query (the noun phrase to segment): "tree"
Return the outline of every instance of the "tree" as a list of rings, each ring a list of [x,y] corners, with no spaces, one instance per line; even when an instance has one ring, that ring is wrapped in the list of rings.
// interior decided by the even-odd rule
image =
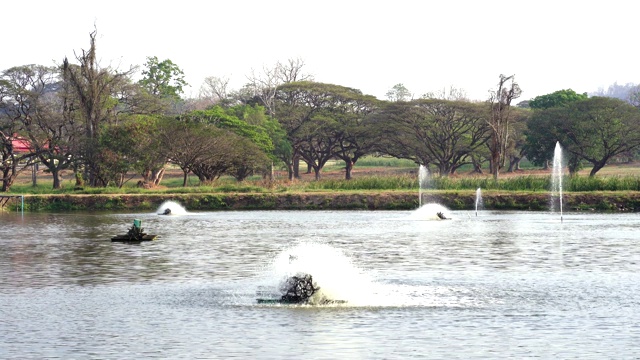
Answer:
[[[512,127],[513,135],[509,137],[509,142],[507,146],[507,154],[509,162],[509,166],[506,172],[512,172],[520,170],[520,161],[527,155],[526,150],[526,135],[525,135],[527,120],[532,112],[529,109],[518,107],[513,109],[513,119],[514,119]]]
[[[555,149],[555,144],[563,136],[556,131],[555,123],[561,115],[561,111],[553,111],[552,108],[559,108],[567,106],[573,102],[588,99],[587,93],[579,94],[570,89],[556,91],[552,93],[536,97],[529,102],[529,107],[534,110],[532,116],[528,119],[524,132],[526,140],[523,145],[523,151],[532,162],[539,166],[547,166],[549,160],[553,158]],[[571,174],[577,172],[581,166],[580,159],[574,155],[569,155],[568,166]]]
[[[292,148],[290,142],[288,141],[286,132],[277,120],[266,114],[264,107],[257,105],[235,105],[226,111],[231,112],[239,119],[244,121],[251,126],[255,126],[263,130],[269,137],[273,148],[270,152],[268,148],[264,148],[265,153],[269,156],[272,162],[281,160],[284,161],[291,158]],[[263,174],[271,179],[272,171],[264,171]]]
[[[437,99],[457,101],[469,101],[468,97],[466,93],[463,89],[459,89],[453,86],[450,86],[449,90],[445,89],[437,92],[430,92],[423,94],[421,98],[426,99]]]
[[[183,87],[189,85],[184,79],[184,72],[168,58],[160,62],[156,56],[151,57],[147,57],[147,62],[143,65],[147,68],[142,72],[143,77],[138,83],[151,94],[163,98],[170,99],[174,101],[180,100],[180,96],[183,92]]]
[[[489,137],[490,132],[487,120],[488,116],[485,106],[467,102],[431,99],[422,99],[404,103],[390,103],[381,113],[376,115],[378,125],[383,132],[387,134],[380,150],[389,155],[400,158],[408,159],[425,166],[432,164],[437,167],[441,175],[446,176],[455,172],[459,167],[472,161],[471,155],[484,145]]]
[[[11,100],[5,104],[5,112],[13,121],[21,123],[21,130],[28,139],[34,155],[38,157],[39,161],[51,172],[53,179],[53,189],[59,189],[61,185],[59,172],[70,167],[74,164],[79,138],[82,134],[81,123],[68,111],[70,94],[66,83],[60,81],[58,69],[50,67],[34,65],[27,65],[12,68],[4,71],[2,77],[9,86]]]
[[[265,160],[268,154],[272,154],[274,150],[274,144],[271,137],[274,133],[269,131],[278,131],[273,128],[272,120],[264,117],[264,113],[261,107],[242,105],[225,109],[217,105],[207,110],[196,110],[180,116],[176,119],[181,122],[206,125],[224,130],[225,136],[235,139],[233,143],[228,143],[227,139],[216,139],[216,146],[224,146],[216,154],[207,153],[208,159],[191,167],[191,171],[198,175],[202,183],[215,180],[224,173],[228,173],[240,180],[257,171],[265,172],[270,161]],[[246,151],[244,157],[237,155],[243,151],[239,147],[244,147]],[[187,165],[182,165],[184,171]],[[228,158],[221,158],[226,154]],[[262,168],[257,168],[258,164]]]
[[[638,108],[640,108],[640,85],[637,85],[630,91],[628,101],[630,104]]]
[[[113,183],[120,188],[127,181],[126,176],[129,172],[134,171],[140,174],[143,179],[140,185],[147,187],[153,187],[159,185],[165,172],[165,167],[168,161],[166,148],[161,145],[159,134],[159,120],[157,116],[143,115],[133,115],[127,117],[119,124],[106,124],[102,126],[98,142],[96,158],[92,169],[98,179],[98,185],[106,186]]]
[[[624,101],[612,98],[598,97],[594,97],[583,100],[574,101],[563,106],[536,111],[529,122],[528,147],[536,146],[550,148],[558,140],[570,157],[570,171],[574,173],[580,159],[593,164],[589,176],[594,176],[601,169],[614,157],[640,148],[640,111]]]
[[[349,181],[352,177],[352,172],[353,168],[359,159],[373,152],[377,145],[378,141],[373,130],[370,126],[369,120],[369,116],[379,109],[379,102],[375,97],[358,93],[349,94],[348,100],[340,107],[336,118],[340,125],[340,131],[337,137],[337,148],[334,155],[345,163],[345,179]]]
[[[242,137],[228,130],[217,128],[209,125],[208,130],[202,135],[209,137],[205,140],[212,145],[208,148],[208,152],[194,163],[191,169],[194,174],[199,178],[201,184],[210,184],[224,174],[229,174],[240,161],[245,156],[241,145],[244,140]]]
[[[512,130],[511,125],[513,120],[511,114],[511,102],[521,95],[521,89],[514,79],[514,75],[506,76],[501,74],[499,80],[497,91],[491,93],[489,101],[491,111],[488,124],[491,132],[491,138],[489,144],[489,149],[491,154],[490,163],[492,173],[495,180],[498,181],[499,171],[504,165],[507,152],[507,147]]]
[[[327,162],[333,158],[338,157],[344,160],[349,171],[354,162],[366,151],[361,137],[358,141],[355,137],[362,132],[362,121],[367,113],[371,111],[376,99],[372,96],[364,95],[358,90],[331,84],[303,81],[279,85],[275,98],[276,117],[286,131],[293,150],[291,160],[288,164],[290,180],[294,175],[295,160],[298,155],[313,169],[316,179],[319,179],[321,170]]]
[[[633,105],[634,97],[637,92],[640,85],[629,83],[621,85],[616,82],[611,85],[605,90],[601,87],[598,91],[588,94],[591,96],[606,97],[615,98],[621,100],[626,101]]]
[[[412,94],[402,83],[398,83],[391,88],[386,94],[387,99],[394,102],[403,101],[407,101],[411,100]]]
[[[117,111],[121,104],[117,95],[126,93],[126,89],[130,84],[130,76],[136,68],[131,68],[127,71],[122,72],[108,68],[101,68],[97,60],[96,49],[96,43],[97,29],[90,34],[90,46],[88,50],[82,50],[81,54],[75,56],[80,65],[72,65],[65,56],[62,66],[62,80],[69,89],[70,96],[65,100],[64,111],[71,117],[76,118],[84,123],[85,130],[83,147],[77,155],[85,163],[85,177],[91,186],[96,186],[97,178],[90,170],[96,166],[95,161],[98,134],[101,125],[117,122]]]
[[[222,130],[214,126],[209,124],[179,121],[172,119],[165,119],[161,124],[159,134],[162,148],[166,151],[167,156],[170,162],[180,167],[183,172],[183,187],[187,186],[189,173],[208,160],[212,152],[217,150],[218,142],[217,144],[218,137],[222,136]],[[202,175],[201,180],[207,177]]]
[[[4,72],[0,80],[0,173],[2,184],[0,188],[0,192],[8,192],[18,176],[23,171],[34,164],[36,157],[32,149],[25,151],[19,151],[15,145],[19,145],[31,146],[27,139],[18,135],[24,130],[19,121],[15,121],[10,115],[11,109],[16,105],[12,100],[15,90],[11,80],[6,78],[6,72]]]
[[[568,115],[564,106],[547,108],[546,109],[534,110],[527,122],[525,133],[526,140],[524,147],[527,157],[531,162],[539,166],[546,166],[548,161],[553,158],[556,144],[559,141],[564,143],[564,138],[560,124],[567,120]],[[571,175],[575,173],[580,169],[580,159],[571,154],[568,160],[568,167]]]
[[[231,166],[227,173],[239,181],[243,181],[248,177],[259,171],[262,171],[269,165],[271,161],[265,152],[261,150],[258,146],[247,138],[241,137],[233,143],[234,154],[238,154],[240,156],[231,156]]]
[[[262,106],[266,107],[267,115],[274,116],[274,112],[276,89],[279,85],[284,84],[301,81],[312,81],[314,76],[303,73],[302,69],[305,64],[301,58],[296,59],[289,59],[285,65],[279,61],[271,68],[263,67],[263,71],[260,75],[253,70],[247,78],[249,82],[246,86],[247,90],[256,98],[260,100]]]
[[[590,99],[574,102],[567,107],[568,115],[567,122],[561,126],[564,141],[560,142],[568,152],[585,160],[593,165],[589,176],[593,176],[606,165],[608,161],[617,155],[630,152],[640,147],[640,111],[622,100],[610,98],[595,97]]]
[[[178,116],[178,120],[189,122],[210,124],[222,129],[226,129],[240,136],[248,138],[259,146],[264,152],[271,152],[273,149],[273,145],[269,136],[265,129],[260,126],[249,124],[245,121],[238,118],[235,113],[236,109],[225,109],[219,106],[215,106],[207,110],[200,110],[194,111]]]
[[[208,106],[212,106],[217,104],[224,105],[229,105],[232,101],[229,97],[229,78],[223,78],[211,76],[205,78],[204,82],[200,89],[200,93],[199,95],[201,99],[205,100]]]
[[[588,97],[586,93],[578,94],[571,89],[567,89],[563,90],[559,90],[549,94],[538,96],[533,99],[529,102],[529,107],[533,109],[545,109],[553,107],[563,106],[571,102],[581,100],[587,99]]]

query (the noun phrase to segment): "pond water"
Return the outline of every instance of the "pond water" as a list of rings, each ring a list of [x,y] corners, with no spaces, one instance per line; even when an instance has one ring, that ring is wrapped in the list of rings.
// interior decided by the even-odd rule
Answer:
[[[640,214],[565,213],[563,217],[547,212],[444,211],[449,220],[438,220],[433,214],[439,207],[428,204],[415,211],[263,211],[207,212],[174,211],[169,217],[150,213],[0,213],[0,359],[84,358],[107,359],[140,358],[226,359],[231,358],[379,359],[562,358],[639,358],[640,350]],[[330,305],[258,305],[256,298],[274,290],[285,276],[298,271],[310,273],[327,297],[348,302]],[[146,232],[159,235],[157,240],[136,245],[109,241],[112,236],[125,233],[135,219],[140,219]]]

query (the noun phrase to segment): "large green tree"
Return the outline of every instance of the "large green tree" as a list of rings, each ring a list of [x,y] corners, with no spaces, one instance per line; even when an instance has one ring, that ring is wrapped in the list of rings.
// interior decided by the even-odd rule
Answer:
[[[144,64],[145,68],[142,72],[143,79],[139,80],[139,84],[148,91],[152,95],[175,100],[179,100],[183,92],[183,88],[189,84],[184,80],[184,72],[174,63],[168,59],[161,61],[155,56],[147,57],[147,62]]]
[[[529,103],[530,108],[533,109],[533,116],[527,120],[527,124],[524,131],[525,135],[525,141],[522,148],[528,159],[537,165],[547,167],[549,160],[553,158],[555,149],[556,142],[560,140],[562,134],[559,134],[553,124],[560,115],[555,113],[552,109],[567,106],[573,102],[588,99],[587,93],[579,94],[571,89],[564,89],[548,94],[539,96],[531,100]],[[571,174],[577,172],[581,167],[581,159],[574,154],[569,154],[568,159],[568,166]]]
[[[289,83],[279,86],[275,95],[275,108],[276,118],[287,132],[288,139],[293,149],[293,158],[289,165],[290,179],[295,172],[293,168],[296,156],[300,157],[313,169],[316,179],[320,178],[321,170],[329,160],[338,157],[345,161],[348,172],[346,176],[350,178],[350,169],[360,156],[368,152],[371,145],[366,143],[362,137],[365,133],[363,121],[367,114],[372,111],[376,101],[374,97],[363,94],[358,90],[337,85],[305,81]]]
[[[563,90],[559,90],[549,94],[543,95],[538,96],[533,99],[529,101],[529,107],[533,109],[545,109],[555,107],[563,106],[575,101],[588,99],[587,93],[579,94],[571,89],[565,89]]]
[[[273,149],[273,144],[270,137],[265,128],[260,125],[250,124],[245,119],[241,119],[237,117],[236,109],[226,109],[220,106],[215,106],[206,110],[198,110],[189,112],[178,116],[178,120],[188,122],[210,124],[222,129],[228,130],[239,135],[250,139],[260,147],[264,152],[271,152]]]
[[[461,101],[455,101],[436,99],[422,99],[404,103],[391,103],[380,113],[374,116],[376,125],[382,133],[386,134],[380,148],[381,151],[395,157],[413,160],[417,164],[436,166],[440,174],[445,176],[454,173],[459,167],[472,161],[471,155],[485,145],[490,135],[490,131],[487,120],[488,115],[485,105]]]
[[[564,150],[569,153],[570,170],[575,173],[577,161],[583,160],[593,165],[589,176],[593,176],[615,156],[636,150],[640,147],[640,110],[621,100],[601,97],[593,97],[587,99],[570,102],[564,106],[556,107],[535,111],[528,123],[528,145],[531,149],[535,147],[547,149],[543,152],[549,152],[558,140]]]
[[[216,146],[226,151],[218,151],[205,162],[192,166],[191,171],[197,175],[201,182],[211,182],[223,174],[230,174],[240,181],[256,172],[266,174],[270,165],[267,156],[274,154],[275,147],[272,138],[278,140],[278,130],[274,128],[273,120],[264,116],[260,106],[241,106],[226,108],[215,106],[209,109],[193,111],[179,116],[176,120],[187,123],[207,125],[224,131],[226,139],[216,139]],[[238,155],[243,147],[246,151],[243,158]],[[227,141],[231,138],[235,139],[233,143]]]
[[[285,129],[281,126],[279,122],[267,114],[266,110],[263,106],[255,105],[249,105],[241,104],[229,108],[226,112],[234,114],[239,119],[244,121],[248,124],[263,129],[270,138],[272,146],[271,152],[268,148],[263,148],[266,153],[270,158],[272,163],[286,160],[291,158],[292,148],[287,136]],[[269,171],[263,175],[272,176],[272,171]]]
[[[160,125],[159,137],[163,151],[165,151],[170,162],[180,167],[183,172],[183,186],[187,187],[189,174],[193,172],[197,174],[201,182],[213,181],[217,176],[206,172],[212,168],[214,161],[211,159],[218,159],[219,166],[214,169],[220,168],[220,175],[229,168],[231,161],[222,156],[218,157],[217,154],[223,154],[228,145],[220,140],[227,132],[210,124],[196,122],[178,121],[174,119],[164,119]],[[206,163],[209,163],[209,168],[202,165]]]
[[[118,124],[103,125],[98,142],[95,166],[94,171],[99,180],[99,185],[106,186],[110,184],[114,184],[119,187],[132,178],[127,179],[127,174],[134,172],[142,176],[143,180],[138,184],[144,187],[153,187],[159,185],[164,174],[168,158],[166,149],[162,146],[159,135],[159,123],[160,119],[156,116],[144,115],[132,115],[123,118]]]

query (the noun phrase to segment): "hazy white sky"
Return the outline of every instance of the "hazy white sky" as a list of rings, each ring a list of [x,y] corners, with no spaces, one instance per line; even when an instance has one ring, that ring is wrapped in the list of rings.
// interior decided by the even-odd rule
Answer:
[[[66,56],[75,63],[74,53],[89,48],[89,33],[96,27],[98,31],[97,46],[101,65],[127,69],[131,64],[144,65],[147,56],[157,56],[160,60],[169,59],[182,68],[191,87],[185,88],[186,96],[196,96],[205,76],[230,77],[232,90],[240,88],[250,73],[291,58],[301,58],[305,63],[304,72],[314,75],[316,81],[348,86],[384,100],[387,91],[400,82],[417,97],[427,92],[438,91],[452,86],[464,90],[473,100],[486,100],[489,91],[495,88],[500,74],[514,75],[523,91],[520,101],[568,88],[580,92],[593,92],[613,84],[639,83],[637,13],[632,1],[609,0],[596,2],[556,0],[520,1],[460,1],[450,0],[430,1],[380,0],[376,1],[334,0],[313,1],[291,0],[163,1],[123,0],[69,1],[33,0],[3,4],[2,28],[3,38],[0,56],[0,70],[27,64],[54,65]]]

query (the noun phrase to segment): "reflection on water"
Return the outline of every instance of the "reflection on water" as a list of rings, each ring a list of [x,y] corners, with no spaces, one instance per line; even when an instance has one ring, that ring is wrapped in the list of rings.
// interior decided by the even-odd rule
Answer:
[[[417,212],[320,211],[316,212],[256,211],[185,213],[164,216],[153,213],[30,214],[0,213],[0,358],[207,358],[284,358],[294,349],[305,358],[520,358],[524,357],[563,358],[636,358],[640,315],[640,250],[637,241],[640,219],[638,214],[565,214],[562,223],[550,213],[504,212],[446,212],[453,220],[441,221]],[[310,271],[325,291],[349,301],[347,305],[319,306],[256,305],[256,290],[276,286],[283,276],[294,271]],[[134,219],[140,219],[146,232],[160,235],[158,240],[135,245],[110,242],[112,236],[126,232]],[[294,253],[302,263],[291,264],[288,259]]]

